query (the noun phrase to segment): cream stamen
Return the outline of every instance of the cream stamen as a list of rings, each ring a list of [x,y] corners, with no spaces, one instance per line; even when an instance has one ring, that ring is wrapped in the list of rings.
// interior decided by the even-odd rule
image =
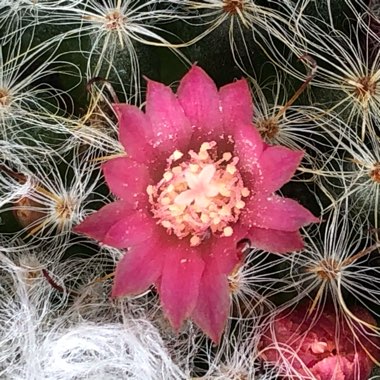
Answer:
[[[193,151],[188,152],[189,160],[173,164],[184,157],[183,153],[177,150],[168,158],[168,167],[160,181],[154,186],[148,186],[147,191],[153,215],[169,234],[174,234],[181,239],[190,236],[190,245],[195,246],[200,244],[210,233],[228,237],[233,235],[233,224],[237,222],[241,210],[245,207],[245,202],[241,199],[249,196],[250,192],[244,185],[240,174],[237,168],[238,158],[232,156],[231,152],[225,152],[220,160],[214,160],[216,153],[216,142],[204,142],[197,153]]]

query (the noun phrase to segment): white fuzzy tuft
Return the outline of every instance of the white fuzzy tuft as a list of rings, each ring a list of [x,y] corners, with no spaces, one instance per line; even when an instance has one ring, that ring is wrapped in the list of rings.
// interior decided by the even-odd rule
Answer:
[[[101,289],[95,298],[84,292],[90,285],[73,290],[66,286],[70,281],[69,271],[75,278],[74,268],[78,268],[84,277],[83,283],[87,283],[86,271],[83,267],[83,259],[72,259],[69,266],[65,263],[50,265],[44,253],[30,251],[18,252],[3,248],[0,254],[0,289],[2,296],[0,300],[0,378],[10,380],[46,380],[113,379],[156,380],[185,379],[185,376],[171,358],[172,351],[158,329],[144,317],[143,307],[138,302],[113,303]],[[105,260],[89,260],[89,269],[104,269],[110,262]],[[135,314],[142,314],[141,319]],[[103,262],[103,268],[98,267]]]
[[[100,325],[85,323],[55,332],[47,336],[36,354],[40,363],[41,372],[32,379],[66,380],[73,379],[125,379],[143,380],[176,379],[184,378],[180,371],[172,362],[166,351],[158,331],[149,323],[143,320],[135,320],[120,324],[100,324]]]

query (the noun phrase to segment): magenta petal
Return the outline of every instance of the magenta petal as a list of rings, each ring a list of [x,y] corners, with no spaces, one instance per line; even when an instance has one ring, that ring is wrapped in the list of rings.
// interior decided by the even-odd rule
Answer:
[[[226,238],[219,238],[219,242],[212,247],[214,259],[211,263],[209,259],[206,263],[207,266],[212,266],[214,271],[217,271],[223,274],[229,275],[241,260],[241,256],[239,255],[236,247],[239,240],[234,240],[233,248],[228,247],[225,246],[226,242],[225,243]],[[248,235],[246,234],[243,236],[245,237]]]
[[[304,248],[304,244],[301,236],[298,231],[288,232],[290,231],[282,231],[267,229],[257,228],[253,228],[249,230],[249,238],[253,247],[264,250],[269,252],[278,253],[285,253],[289,252],[298,251]]]
[[[359,367],[358,363],[350,362],[348,359],[341,355],[336,355],[334,356],[328,357],[318,362],[312,367],[310,369],[311,373],[318,379],[323,380],[339,380],[356,379],[358,380],[363,379],[368,379],[370,372],[368,374],[356,373],[356,377],[354,372],[359,372]]]
[[[104,244],[117,248],[127,248],[146,241],[152,236],[157,227],[152,217],[139,210],[125,215],[116,223],[111,227],[101,241]]]
[[[234,137],[235,144],[234,153],[239,159],[238,167],[243,176],[244,185],[249,187],[253,191],[258,185],[259,187],[263,179],[260,164],[260,160],[264,147],[263,141],[259,133],[255,127],[250,124],[249,125],[243,124],[238,124],[235,126]]]
[[[197,304],[192,314],[193,321],[216,343],[220,343],[219,342],[227,321],[230,309],[230,295],[228,277],[242,260],[242,258],[236,247],[237,242],[247,235],[246,230],[240,226],[235,226],[233,235],[228,238],[221,238],[215,239],[210,250],[205,257],[205,263],[206,267],[201,280]]]
[[[150,123],[153,133],[154,148],[156,146],[159,150],[172,153],[175,149],[182,150],[186,150],[190,141],[192,133],[191,125],[182,108],[178,100],[170,88],[160,83],[149,80],[147,88],[146,105],[146,114]]]
[[[218,91],[216,86],[212,79],[198,66],[193,66],[185,76],[181,80],[177,93],[178,98],[181,105],[192,126],[196,128],[197,132],[202,134],[203,141],[210,141],[223,134],[223,127],[222,114],[220,110],[220,103]]]
[[[271,146],[264,150],[260,158],[260,166],[262,170],[263,176],[260,189],[268,193],[272,193],[280,188],[290,180],[300,163],[303,156],[303,151],[293,151],[285,147],[279,146]]]
[[[233,227],[233,235],[230,237],[220,237],[213,239],[212,245],[209,252],[205,255],[204,260],[207,267],[212,267],[214,271],[229,275],[240,262],[242,260],[242,256],[237,247],[239,241],[248,237],[248,228],[239,224],[235,224]]]
[[[157,280],[161,274],[163,262],[163,256],[161,255],[160,248],[161,248],[156,239],[152,238],[143,244],[132,247],[117,264],[115,276],[112,292],[112,297],[117,297],[142,293],[152,284],[157,281]]]
[[[220,273],[214,273],[212,269],[208,267],[203,274],[199,291],[198,301],[192,313],[192,318],[197,325],[218,345],[228,318],[230,307],[230,300],[229,285],[227,275]]]
[[[149,141],[152,139],[153,135],[151,131],[151,127],[144,113],[138,107],[127,104],[114,104],[113,106],[118,116],[119,128],[119,138],[128,155],[139,162],[146,162],[153,157],[153,148],[149,145]]]
[[[226,133],[234,135],[234,128],[236,124],[240,123],[248,125],[252,125],[253,109],[252,100],[248,84],[246,80],[242,79],[222,87],[219,92],[223,115],[224,125],[224,129]]]
[[[162,305],[166,315],[174,329],[178,330],[181,326],[184,320],[190,316],[196,304],[199,290],[200,281],[204,268],[204,263],[198,254],[199,249],[194,249],[189,247],[188,242],[181,243],[176,246],[170,246],[162,250],[161,254],[166,256],[162,276],[158,288]]]
[[[102,167],[106,182],[113,194],[120,198],[127,201],[136,208],[141,202],[147,202],[147,198],[146,189],[149,183],[150,178],[148,169],[146,165],[137,162],[127,157],[119,157],[106,162]]]
[[[99,210],[95,212],[90,215],[81,223],[74,228],[74,232],[87,235],[98,241],[102,241],[107,233],[113,225],[117,223],[126,215],[130,214],[132,211],[130,204],[123,201],[117,201],[106,205]]]
[[[244,212],[241,216],[241,221],[244,225],[276,230],[289,231],[295,231],[304,226],[314,222],[319,222],[319,219],[317,218],[309,211],[297,202],[291,199],[273,194],[269,196],[264,195],[262,196],[252,197],[247,203]]]

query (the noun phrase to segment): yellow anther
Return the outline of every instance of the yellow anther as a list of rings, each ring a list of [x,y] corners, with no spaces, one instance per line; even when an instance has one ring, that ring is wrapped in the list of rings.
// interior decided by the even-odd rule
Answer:
[[[225,187],[221,187],[219,190],[219,192],[222,196],[226,197],[230,197],[231,195],[231,191],[226,189]]]
[[[182,192],[187,190],[188,188],[186,184],[184,183],[181,184],[176,187],[176,193],[178,194]]]
[[[183,153],[178,150],[175,150],[171,156],[169,158],[173,160],[174,161],[178,160],[183,157]]]
[[[227,216],[231,216],[231,209],[228,207],[224,206],[220,209],[219,214],[220,215],[224,217]]]
[[[230,174],[232,175],[236,173],[237,170],[235,166],[234,165],[228,164],[226,168],[226,171]]]
[[[207,151],[203,151],[205,152],[200,152],[198,156],[200,160],[205,161],[209,159],[210,157]]]
[[[154,191],[154,187],[152,185],[148,185],[146,189],[147,194],[149,195],[153,195]]]
[[[170,228],[172,227],[172,223],[166,220],[162,220],[164,221],[161,221],[161,225],[166,228]]]
[[[248,188],[244,187],[241,191],[241,195],[244,197],[248,197],[250,194],[250,192]]]
[[[203,213],[202,213],[200,217],[201,221],[204,223],[209,223],[210,219],[210,218],[207,214]]]
[[[200,244],[201,242],[201,241],[200,237],[199,237],[195,235],[191,237],[190,240],[190,245],[192,246],[196,246]]]
[[[228,226],[223,229],[223,234],[225,237],[229,237],[232,236],[233,232],[233,231],[232,227]]]
[[[209,205],[208,210],[210,214],[211,217],[212,213],[215,213],[212,215],[216,215],[215,212],[218,212],[218,208],[215,203],[213,203]]]
[[[223,155],[223,160],[227,162],[228,161],[232,158],[232,154],[229,152],[225,152]]]
[[[182,172],[182,168],[179,166],[172,168],[171,172],[175,175],[180,175]]]
[[[164,173],[163,177],[167,182],[171,180],[173,177],[173,173],[169,171],[168,171]]]
[[[170,204],[168,207],[169,210],[176,215],[181,214],[185,208],[186,207],[184,207],[180,205],[174,204]]]
[[[206,142],[202,143],[200,148],[200,152],[204,152],[212,148],[211,144],[209,142]]]
[[[199,169],[199,165],[195,164],[191,164],[190,163],[189,168],[192,173],[198,173]]]
[[[187,214],[183,215],[183,220],[186,222],[191,222],[193,219],[191,215]]]
[[[171,203],[171,199],[168,197],[164,197],[163,199],[162,197],[161,204],[164,205],[169,205]]]
[[[240,200],[236,202],[235,207],[239,209],[243,209],[245,206],[245,202],[241,200]]]
[[[212,223],[215,225],[219,224],[221,222],[221,218],[217,216],[218,217],[213,218]]]

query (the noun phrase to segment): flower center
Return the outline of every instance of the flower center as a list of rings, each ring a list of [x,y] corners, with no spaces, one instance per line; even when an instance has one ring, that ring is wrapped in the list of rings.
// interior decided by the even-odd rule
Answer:
[[[223,8],[225,12],[229,13],[234,14],[243,9],[243,0],[223,0],[224,4]]]
[[[263,138],[270,141],[276,137],[280,130],[278,121],[276,117],[270,117],[268,118],[264,118],[256,121],[256,125],[260,133]]]
[[[212,234],[230,237],[233,233],[232,225],[237,222],[241,210],[246,206],[242,198],[248,197],[251,192],[244,186],[242,178],[237,168],[238,158],[232,156],[231,152],[225,152],[221,159],[217,160],[216,142],[204,142],[197,153],[191,150],[188,152],[189,160],[181,160],[184,154],[177,150],[168,158],[168,166],[161,179],[155,186],[149,185],[147,191],[153,215],[169,234],[174,234],[181,239],[190,236],[190,246],[198,245]]]
[[[4,89],[0,88],[0,106],[5,107],[9,102],[9,96],[8,92]]]
[[[361,100],[359,101],[368,101],[376,92],[377,83],[373,79],[371,76],[364,76],[366,77],[358,78],[358,79],[354,84],[356,88],[355,89],[356,96]]]
[[[311,272],[316,274],[321,280],[326,281],[334,281],[336,278],[340,270],[340,268],[339,264],[335,259],[331,258],[327,258],[322,260],[319,264],[314,267],[309,268],[308,267],[307,272]]]
[[[380,161],[373,166],[373,167],[370,173],[370,176],[374,182],[380,183]]]
[[[106,19],[106,23],[105,25],[106,29],[113,30],[120,29],[124,22],[124,17],[119,11],[115,10],[107,15],[105,18]]]

